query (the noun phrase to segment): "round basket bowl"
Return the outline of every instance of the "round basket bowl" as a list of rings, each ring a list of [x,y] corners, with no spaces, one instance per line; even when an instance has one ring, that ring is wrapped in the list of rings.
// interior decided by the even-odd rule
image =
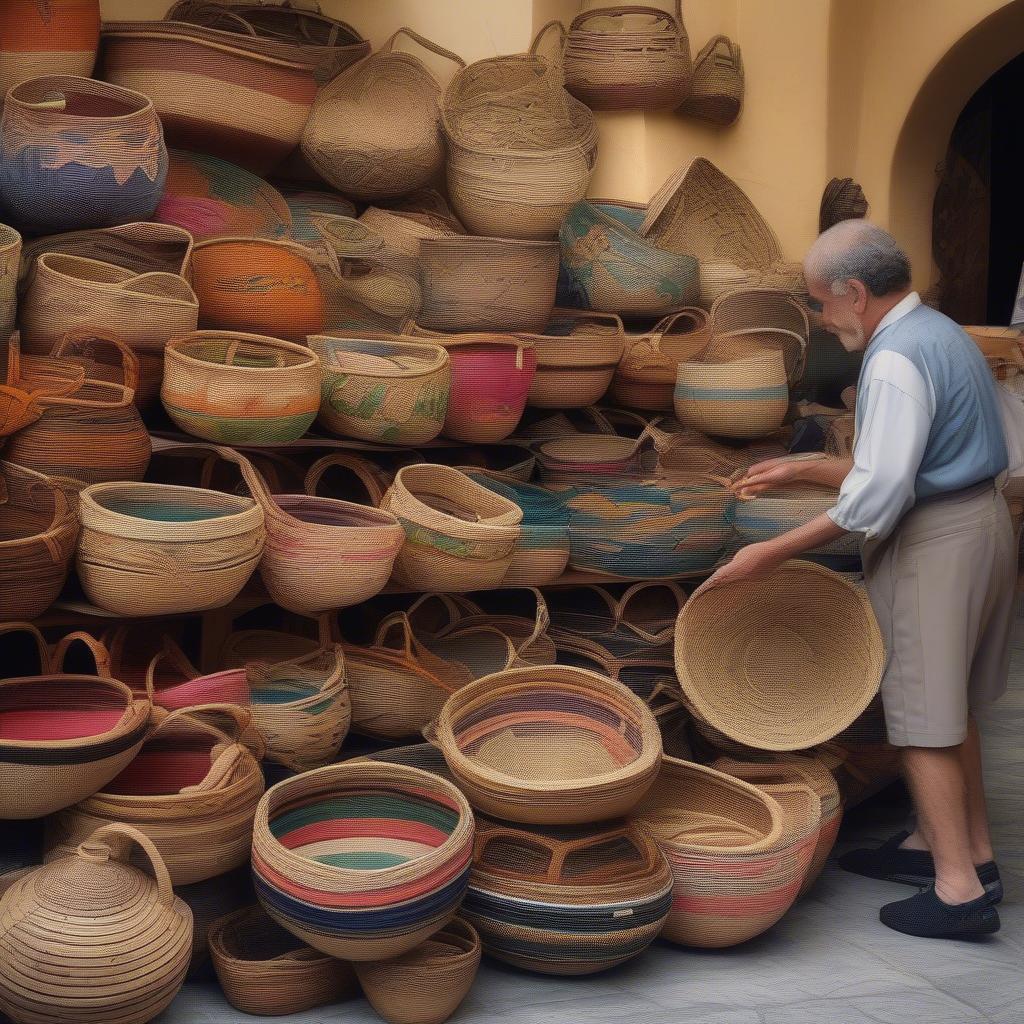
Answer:
[[[220,918],[211,925],[207,939],[214,969],[226,998],[239,1011],[258,1016],[279,1016],[302,1012],[350,998],[358,993],[358,984],[351,967],[306,945],[267,916],[260,906],[249,906]]]
[[[474,828],[472,812],[464,796],[446,780],[409,766],[364,762],[331,765],[282,781],[268,791],[256,811],[253,847],[253,870],[257,895],[269,916],[310,946],[330,956],[357,961],[396,958],[422,943],[454,918],[465,891],[471,866]]]
[[[427,443],[439,434],[448,411],[452,375],[448,353],[439,345],[423,342],[325,336],[309,337],[310,348],[319,356],[323,369],[322,401],[319,423],[334,434],[377,443],[415,445]]]
[[[472,987],[481,961],[481,939],[474,927],[462,918],[456,918],[423,944],[397,958],[378,962],[356,963],[355,971],[366,997],[379,1016],[391,1024],[443,1024],[457,1009]]]
[[[478,810],[505,820],[539,824],[580,824],[626,815],[655,780],[663,751],[656,721],[645,703],[624,686],[592,671],[562,666],[537,666],[498,672],[464,686],[449,698],[434,725],[435,738],[460,788]]]
[[[884,643],[867,595],[844,576],[807,561],[789,561],[766,578],[735,583],[695,594],[684,607],[677,622],[675,645],[676,671],[685,696],[695,714],[736,742],[762,750],[787,751],[803,749],[828,741],[856,721],[877,693],[885,663]]]
[[[306,347],[269,337],[229,332],[201,331],[169,341],[165,349],[161,399],[170,417],[185,433],[218,443],[256,445],[282,444],[297,440],[309,429],[319,410],[321,381],[320,359]]]

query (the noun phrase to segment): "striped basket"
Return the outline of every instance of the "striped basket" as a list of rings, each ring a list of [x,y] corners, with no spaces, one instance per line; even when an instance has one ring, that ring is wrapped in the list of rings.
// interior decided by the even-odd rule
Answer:
[[[169,341],[164,352],[165,368],[161,397],[170,418],[186,433],[222,444],[269,445],[292,442],[305,434],[319,411],[321,378],[320,359],[306,347],[269,337],[235,332],[199,331]]]
[[[348,960],[380,960],[399,956],[426,940],[454,917],[465,892],[472,860],[474,825],[468,802],[452,784],[412,767],[367,763],[330,765],[279,783],[268,791],[257,809],[253,841],[253,870],[258,897],[268,915],[303,941],[326,954]]]
[[[134,759],[145,739],[152,709],[148,700],[134,698],[126,684],[94,676],[47,675],[0,680],[0,819],[39,818],[69,806],[101,789]]]
[[[362,440],[388,444],[417,445],[432,441],[441,430],[447,415],[452,376],[449,354],[438,345],[396,339],[392,340],[315,336],[308,338],[310,346],[319,357],[323,368],[322,398],[319,423],[333,433]]]
[[[473,870],[462,913],[478,930],[488,956],[527,970],[549,975],[586,975],[606,970],[640,955],[660,933],[672,904],[672,874],[664,856],[653,841],[632,825],[571,827],[515,828],[478,816]]]

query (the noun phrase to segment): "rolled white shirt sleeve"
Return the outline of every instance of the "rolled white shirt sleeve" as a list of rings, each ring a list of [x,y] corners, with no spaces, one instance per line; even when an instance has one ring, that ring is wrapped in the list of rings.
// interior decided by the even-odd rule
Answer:
[[[836,525],[847,531],[861,533],[869,540],[887,537],[915,502],[915,480],[925,451],[935,412],[934,390],[930,381],[903,355],[887,350],[877,354],[869,368],[869,378],[861,387],[857,401],[865,406],[858,410],[859,427],[853,452],[854,466],[841,487],[837,504],[827,513]]]

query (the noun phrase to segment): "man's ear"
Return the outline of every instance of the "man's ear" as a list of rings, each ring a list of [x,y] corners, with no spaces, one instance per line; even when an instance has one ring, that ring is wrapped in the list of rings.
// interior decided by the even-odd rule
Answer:
[[[851,279],[848,283],[851,293],[854,311],[858,314],[862,314],[865,312],[869,297],[868,291],[865,285],[860,281],[856,279]]]

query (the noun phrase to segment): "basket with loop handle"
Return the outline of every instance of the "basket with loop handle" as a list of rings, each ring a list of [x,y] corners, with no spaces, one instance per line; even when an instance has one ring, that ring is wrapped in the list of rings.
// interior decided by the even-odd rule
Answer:
[[[478,816],[473,870],[463,912],[479,931],[487,955],[527,970],[549,975],[586,975],[606,970],[640,955],[660,932],[672,903],[672,876],[667,861],[655,843],[632,825],[513,827]]]
[[[723,126],[729,126],[737,120],[741,111],[744,95],[745,77],[741,49],[725,35],[712,36],[699,53],[694,63],[691,88],[679,109],[681,113]]]
[[[302,151],[313,168],[338,191],[366,202],[405,194],[427,185],[442,170],[445,154],[440,115],[440,102],[444,86],[456,71],[466,66],[460,57],[404,26],[387,39],[378,51],[346,70],[321,91],[313,106],[302,137]]]
[[[653,782],[661,759],[661,741],[656,722],[645,704],[626,687],[596,673],[563,666],[536,666],[497,673],[466,685],[449,698],[433,726],[431,740],[440,747],[455,779],[477,809],[505,820],[542,824],[575,824],[596,821],[627,814]]]
[[[352,961],[379,961],[399,956],[427,940],[455,916],[465,891],[472,860],[474,818],[465,797],[447,781],[412,767],[361,762],[332,765],[288,779],[269,789],[257,810],[253,841],[253,873],[258,897],[268,915],[303,941],[328,955]]]
[[[304,479],[304,490],[311,497],[349,498],[360,503],[377,507],[391,484],[398,466],[395,462],[386,467],[380,464],[380,455],[374,460],[352,453],[336,453],[321,457],[311,465]],[[422,460],[411,452],[413,464]],[[343,483],[334,479],[341,473]],[[329,473],[332,479],[324,480]],[[344,478],[351,473],[351,479]]]
[[[363,991],[371,1005],[388,1024],[443,1024],[457,1009],[473,985],[481,959],[481,940],[474,927],[465,918],[457,917],[416,948],[396,958],[380,962],[357,962],[353,965]]]
[[[18,678],[44,675],[52,669],[54,660],[49,647],[41,632],[32,623],[15,621],[0,624],[0,678]],[[98,673],[110,677],[110,672]]]
[[[394,576],[397,582],[417,590],[461,592],[493,588],[501,583],[511,563],[519,537],[523,513],[519,506],[473,481],[463,473],[449,467],[424,464],[400,468],[380,507],[395,515],[406,532],[405,542],[395,561]]]
[[[108,822],[125,822],[147,835],[160,852],[174,885],[190,884],[225,873],[245,863],[249,856],[254,811],[264,791],[263,775],[250,743],[261,757],[264,746],[253,729],[250,711],[232,704],[216,703],[168,712],[151,731],[135,759],[98,791],[49,819],[47,827],[47,857],[52,860],[66,854],[66,850]]]
[[[675,0],[673,13],[652,5],[620,5],[589,8],[576,16],[569,29],[564,58],[567,89],[594,110],[628,109],[673,110],[688,96],[693,70],[689,40],[683,21],[681,0]]]
[[[0,897],[0,941],[6,950],[0,969],[0,1010],[16,1022],[39,1024],[93,1024],[100,1019],[115,1024],[147,1024],[170,1004],[182,986],[192,954],[193,920],[189,907],[175,895],[162,856],[145,834],[121,822],[97,828],[66,856],[23,875]],[[91,969],[99,950],[126,952],[110,953],[101,970]],[[144,871],[128,860],[135,848]]]
[[[4,819],[38,818],[80,801],[104,786],[132,761],[145,740],[152,706],[147,699],[137,699],[126,685],[111,679],[87,675],[47,674],[0,680],[0,813]]]
[[[135,352],[121,337],[91,329],[76,329],[64,335],[51,352],[54,357],[81,366],[87,380],[96,380],[131,388],[134,402],[141,412],[151,407],[158,397],[163,371],[163,359],[152,353]]]
[[[766,578],[733,583],[710,591],[698,590],[682,609],[676,631],[676,670],[683,692],[696,714],[734,741],[764,750],[786,751],[804,749],[826,741],[843,731],[865,710],[878,691],[886,656],[881,634],[866,594],[840,575],[807,561],[789,561]]]
[[[52,671],[60,674],[93,675],[106,678],[117,678],[114,674],[110,653],[103,641],[82,629],[65,635],[54,646],[50,659],[50,667]]]
[[[150,688],[156,691],[188,681],[200,674],[175,640],[166,633],[154,633],[150,625],[125,623],[110,628],[102,634],[101,641],[107,653],[112,676],[127,684],[137,694],[146,694]],[[162,655],[155,670],[150,674],[150,667],[157,654]]]

